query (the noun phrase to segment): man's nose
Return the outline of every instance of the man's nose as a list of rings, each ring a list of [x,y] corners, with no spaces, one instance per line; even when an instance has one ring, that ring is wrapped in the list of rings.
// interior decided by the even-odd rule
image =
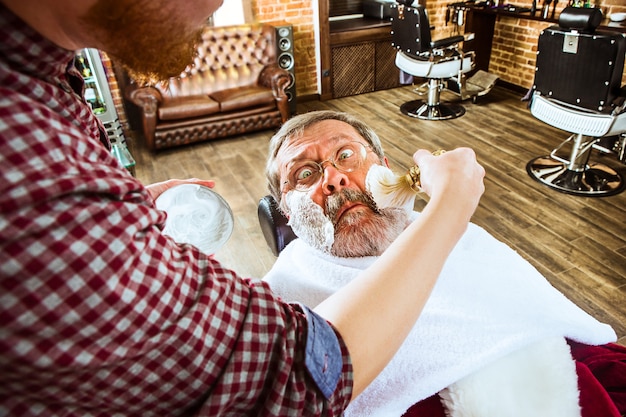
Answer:
[[[332,163],[328,163],[323,167],[322,188],[324,194],[329,195],[335,192],[340,191],[344,187],[348,185],[349,179],[346,173],[339,171]]]

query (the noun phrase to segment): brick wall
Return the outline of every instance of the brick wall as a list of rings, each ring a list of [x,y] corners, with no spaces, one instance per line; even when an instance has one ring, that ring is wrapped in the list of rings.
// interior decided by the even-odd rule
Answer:
[[[310,0],[252,0],[252,10],[255,20],[261,22],[286,21],[294,26],[294,45],[296,88],[296,95],[301,96],[314,94],[318,93],[317,82],[317,68],[315,46],[314,23],[315,15],[312,7],[317,4]]]
[[[502,80],[524,88],[531,88],[534,77],[537,41],[541,30],[554,24],[540,21],[534,21],[512,17],[501,16],[496,20],[489,71],[499,76]],[[434,39],[451,35],[452,27],[445,25],[445,13],[447,5],[452,2],[448,0],[428,0],[427,6],[431,25],[435,25]],[[610,13],[626,12],[626,5],[623,0],[602,0],[595,3],[607,17]],[[529,7],[532,0],[510,1],[511,4]],[[565,6],[567,2],[562,0],[557,3],[556,17]],[[626,84],[626,70],[622,79],[622,84]]]

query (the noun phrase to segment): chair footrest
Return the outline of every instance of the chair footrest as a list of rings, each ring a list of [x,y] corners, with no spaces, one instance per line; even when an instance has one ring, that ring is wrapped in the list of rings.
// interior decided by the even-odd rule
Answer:
[[[477,72],[466,80],[466,88],[468,93],[472,91],[481,91],[476,95],[482,96],[489,92],[495,86],[499,76],[482,70],[478,70]]]

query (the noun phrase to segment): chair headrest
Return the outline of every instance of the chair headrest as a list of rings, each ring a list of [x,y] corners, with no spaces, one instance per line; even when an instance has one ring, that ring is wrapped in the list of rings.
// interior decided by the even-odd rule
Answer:
[[[281,212],[275,199],[270,195],[266,195],[259,201],[258,210],[258,216],[262,232],[267,243],[276,257],[290,242],[296,238],[295,234],[288,223],[288,219]]]
[[[559,26],[564,29],[571,29],[578,30],[582,32],[593,32],[600,24],[603,18],[603,15],[601,9],[597,8],[566,7],[561,13],[559,17]]]

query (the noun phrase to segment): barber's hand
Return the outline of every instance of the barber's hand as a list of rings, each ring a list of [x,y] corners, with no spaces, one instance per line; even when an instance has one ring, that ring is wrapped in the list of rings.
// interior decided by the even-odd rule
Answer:
[[[485,169],[477,162],[475,152],[469,148],[460,148],[435,156],[425,150],[419,150],[413,156],[414,160],[420,169],[421,189],[428,194],[431,200],[435,199],[446,198],[452,203],[462,205],[458,208],[470,211],[470,216],[476,208],[485,188],[483,180],[485,175]]]
[[[172,187],[184,184],[197,184],[212,188],[215,186],[215,182],[211,180],[203,180],[195,178],[190,179],[172,179],[157,183],[152,184],[145,187],[149,192],[154,201],[165,191]]]

